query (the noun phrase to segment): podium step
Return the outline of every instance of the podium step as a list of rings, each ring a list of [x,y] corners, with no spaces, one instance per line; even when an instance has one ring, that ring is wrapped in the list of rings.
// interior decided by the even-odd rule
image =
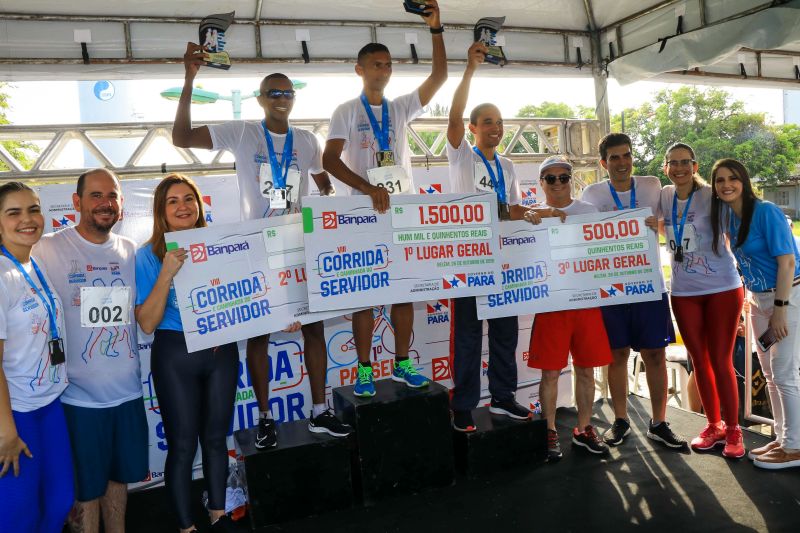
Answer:
[[[478,429],[471,433],[466,433],[453,431],[456,463],[459,473],[472,477],[480,477],[502,469],[511,468],[527,463],[544,460],[546,450],[546,420],[516,420],[508,417],[490,414],[488,407],[479,407],[472,411],[473,419]]]
[[[454,461],[448,389],[434,382],[422,389],[413,389],[389,379],[376,381],[376,396],[364,399],[353,396],[353,386],[340,387],[333,390],[335,413],[354,427],[358,453],[354,457],[353,471],[359,474],[353,478],[359,482],[364,504],[368,505],[393,495],[417,491],[425,488],[448,486],[454,482]]]
[[[257,427],[235,432],[234,437],[237,453],[242,456],[250,507],[251,524],[254,529],[268,525],[319,514],[329,511],[347,508],[353,506],[353,488],[351,470],[351,444],[348,438],[336,438],[323,434],[317,434],[309,432],[307,419],[278,424],[277,447],[263,450],[256,449],[254,443]]]

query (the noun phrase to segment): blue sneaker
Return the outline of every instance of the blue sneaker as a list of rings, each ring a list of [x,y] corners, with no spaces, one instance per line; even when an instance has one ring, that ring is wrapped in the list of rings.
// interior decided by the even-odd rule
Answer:
[[[392,380],[399,382],[404,382],[408,386],[412,388],[420,388],[428,386],[430,384],[430,380],[426,377],[418,373],[416,369],[413,365],[410,359],[404,359],[399,362],[395,362],[392,375]]]
[[[353,391],[355,396],[360,397],[370,397],[375,396],[376,392],[375,388],[373,375],[371,367],[358,365],[358,377]]]

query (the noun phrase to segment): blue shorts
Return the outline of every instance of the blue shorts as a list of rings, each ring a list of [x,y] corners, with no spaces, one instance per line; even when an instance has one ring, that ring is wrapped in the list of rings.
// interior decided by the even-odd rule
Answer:
[[[144,480],[149,472],[148,426],[142,398],[137,398],[114,407],[104,408],[88,408],[63,404],[71,442],[76,484],[76,500],[83,502],[94,500],[104,495],[109,481],[127,484]]]
[[[612,350],[629,347],[638,352],[642,349],[655,349],[664,348],[669,344],[675,342],[675,333],[670,312],[668,296],[665,292],[660,300],[650,301],[601,307],[604,321],[610,345]]]

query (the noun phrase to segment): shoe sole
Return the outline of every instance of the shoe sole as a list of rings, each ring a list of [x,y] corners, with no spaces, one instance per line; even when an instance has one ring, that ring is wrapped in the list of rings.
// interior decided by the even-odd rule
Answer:
[[[261,444],[260,442],[256,441],[255,440],[254,444],[256,448],[261,450],[271,448],[273,448],[277,446],[277,441],[274,443],[270,445]]]
[[[502,408],[496,407],[492,407],[490,406],[489,410],[491,414],[507,416],[514,419],[521,420],[526,420],[532,418],[532,413],[527,414],[529,415],[523,416],[517,415],[513,413]]]
[[[607,445],[612,446],[617,446],[623,443],[625,438],[626,437],[631,434],[631,429],[630,427],[625,430],[622,436],[619,440],[615,441],[608,439],[607,440],[604,434],[603,439],[604,441]]]
[[[722,455],[725,457],[729,459],[739,459],[745,456],[746,452],[744,451],[740,454],[738,455],[726,454],[723,450]]]
[[[711,446],[707,447],[700,447],[698,446],[690,445],[691,449],[695,451],[707,451],[712,450],[717,447],[721,445],[725,445],[725,439],[714,442]]]
[[[649,439],[659,442],[672,449],[680,449],[686,447],[686,443],[674,444],[669,443],[659,436],[655,434],[648,431],[646,435]]]
[[[471,426],[467,428],[463,428],[457,427],[454,423],[453,426],[452,426],[454,430],[463,433],[473,433],[477,431],[477,427],[475,426]]]
[[[556,456],[552,456],[548,455],[546,461],[547,462],[556,462],[560,461],[563,457],[563,454]]]
[[[376,393],[375,392],[369,393],[362,393],[360,394],[353,392],[354,396],[360,398],[367,398],[374,397]]]
[[[326,433],[331,436],[339,438],[348,436],[353,432],[343,433],[338,433],[331,430],[327,428],[320,426],[314,426],[309,423],[308,428],[310,432],[319,434]]]
[[[769,463],[760,461],[757,459],[752,463],[757,467],[770,470],[777,470],[791,468],[800,467],[800,459],[781,463]]]
[[[589,452],[593,454],[600,455],[604,455],[610,452],[608,449],[602,450],[595,450],[588,446],[588,445],[577,440],[573,436],[572,441],[572,445],[579,446],[585,448]]]
[[[403,378],[392,375],[391,379],[396,382],[403,383],[404,383],[410,388],[422,388],[427,387],[430,383],[430,381],[426,381],[426,382],[420,385],[414,385],[410,383]]]

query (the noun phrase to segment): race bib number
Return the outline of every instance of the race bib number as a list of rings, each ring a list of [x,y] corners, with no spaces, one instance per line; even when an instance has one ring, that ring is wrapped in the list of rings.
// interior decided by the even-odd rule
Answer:
[[[131,287],[115,287],[81,287],[81,327],[99,327],[130,325]]]
[[[474,166],[474,183],[476,190],[487,192],[494,193],[494,187],[490,176],[485,164],[482,162],[476,162]]]
[[[399,166],[389,166],[370,169],[368,171],[368,177],[371,185],[384,188],[391,194],[404,194],[410,192],[410,182],[403,167]]]
[[[271,166],[267,163],[261,163],[260,166],[259,178],[260,190],[263,197],[272,200],[272,190],[276,188],[273,181]],[[286,202],[293,202],[298,197],[301,175],[297,169],[289,169],[286,180]],[[271,207],[275,209],[286,208],[285,204],[283,207]]]
[[[693,225],[687,223],[684,227],[682,243],[684,253],[689,252],[693,252],[697,250],[696,234]],[[677,248],[677,243],[672,225],[667,225],[665,224],[667,232],[667,244],[671,253],[674,254]]]

